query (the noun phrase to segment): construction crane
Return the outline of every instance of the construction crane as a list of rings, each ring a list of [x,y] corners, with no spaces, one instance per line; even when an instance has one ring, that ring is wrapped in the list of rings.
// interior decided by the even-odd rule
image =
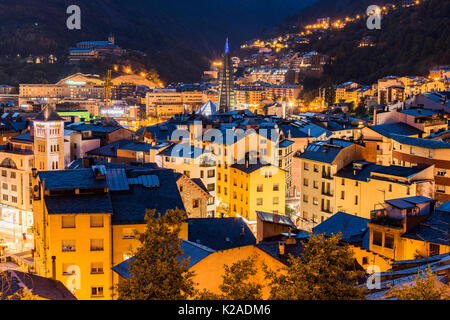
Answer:
[[[109,116],[111,100],[111,90],[113,86],[112,82],[111,81],[111,75],[112,71],[108,69],[107,74],[104,84],[104,92],[106,111],[106,119],[109,120]]]

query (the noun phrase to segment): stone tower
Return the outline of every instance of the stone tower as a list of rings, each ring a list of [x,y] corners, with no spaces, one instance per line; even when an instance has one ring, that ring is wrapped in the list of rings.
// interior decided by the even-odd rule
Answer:
[[[65,168],[64,155],[64,119],[61,118],[52,107],[46,106],[36,117],[33,121],[34,151],[35,165],[38,171],[58,170],[62,170]]]

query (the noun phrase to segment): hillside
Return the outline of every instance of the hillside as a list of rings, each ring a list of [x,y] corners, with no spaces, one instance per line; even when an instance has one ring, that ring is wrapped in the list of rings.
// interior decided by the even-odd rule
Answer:
[[[382,21],[381,30],[368,30],[365,21],[351,24],[341,31],[333,32],[310,44],[318,51],[326,54],[336,59],[325,70],[324,78],[329,79],[335,83],[339,82],[352,81],[369,84],[386,75],[425,75],[431,67],[450,63],[450,52],[449,48],[450,38],[450,1],[430,0],[417,7],[400,9],[384,17]],[[358,48],[359,43],[364,36],[372,36],[375,41],[375,47]]]
[[[265,28],[271,28],[282,21],[292,12],[297,12],[314,0],[301,1],[293,0],[284,0],[282,7],[278,0],[194,0],[190,1],[180,0],[136,0],[132,1],[114,0],[20,0],[2,0],[0,4],[0,56],[8,56],[52,53],[60,56],[67,54],[67,49],[78,41],[89,40],[104,40],[110,32],[114,33],[120,46],[145,52],[151,65],[158,70],[164,81],[193,81],[198,80],[203,69],[208,65],[209,59],[218,57],[222,49],[225,38],[229,35],[232,46],[238,47],[241,42],[252,37]],[[66,8],[73,4],[81,6],[82,30],[69,31],[65,26],[67,17]]]

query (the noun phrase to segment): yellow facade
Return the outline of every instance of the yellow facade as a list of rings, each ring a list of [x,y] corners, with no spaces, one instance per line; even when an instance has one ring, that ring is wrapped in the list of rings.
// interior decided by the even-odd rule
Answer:
[[[245,164],[244,167],[240,166],[233,166],[229,169],[230,175],[230,180],[228,184],[230,188],[229,198],[231,216],[239,215],[250,221],[256,221],[256,212],[260,211],[279,214],[284,214],[285,208],[285,196],[286,172],[283,170],[274,166],[265,166],[249,173],[245,172]]]
[[[77,299],[111,299],[111,287],[113,283],[111,267],[112,267],[112,240],[110,218],[111,214],[48,214],[42,200],[36,200],[33,205],[35,220],[35,269],[38,275],[46,277],[53,277],[61,282],[73,292]],[[103,226],[99,225],[98,221],[103,221]],[[92,220],[98,223],[92,224]]]
[[[450,245],[438,244],[402,237],[402,234],[405,233],[405,226],[397,228],[384,226],[372,223],[368,223],[368,227],[370,228],[370,251],[374,252],[394,260],[410,260],[422,257],[427,257],[431,256],[431,246],[439,247],[439,254],[450,253]],[[374,232],[380,234],[380,241],[378,242],[374,241]],[[388,246],[387,244],[386,238],[392,239],[394,240],[388,242],[393,244]]]
[[[365,181],[339,177],[335,177],[335,196],[336,210],[344,212],[368,219],[370,219],[370,211],[382,208],[385,200],[395,199],[405,197],[420,195],[431,197],[433,193],[434,184],[433,179],[434,166],[429,167],[411,178],[403,178],[393,175],[382,175],[376,174]]]

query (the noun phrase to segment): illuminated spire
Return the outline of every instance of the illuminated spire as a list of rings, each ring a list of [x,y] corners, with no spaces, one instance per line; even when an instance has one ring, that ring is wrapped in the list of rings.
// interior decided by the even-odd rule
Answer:
[[[234,88],[232,63],[230,55],[229,44],[227,37],[225,45],[225,50],[222,61],[222,67],[219,76],[219,98],[218,102],[219,112],[222,113],[227,112],[234,109],[235,107]]]
[[[225,49],[225,54],[229,54],[230,53],[229,46],[228,37],[226,38]]]

